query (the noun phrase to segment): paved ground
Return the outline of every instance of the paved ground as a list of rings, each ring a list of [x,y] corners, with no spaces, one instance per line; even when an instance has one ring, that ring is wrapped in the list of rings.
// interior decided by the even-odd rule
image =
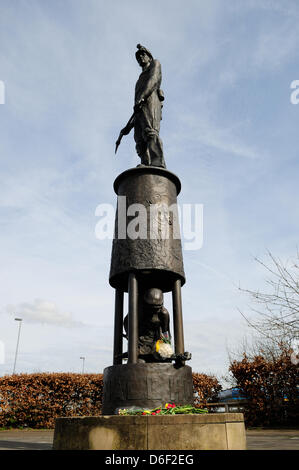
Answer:
[[[52,448],[52,446],[54,431],[52,430],[0,430],[0,450],[48,450]]]
[[[252,429],[247,431],[247,446],[248,450],[299,450],[299,430],[274,430]],[[54,430],[8,430],[6,431],[0,431],[0,450],[48,450],[52,448]]]
[[[246,431],[247,441],[247,448],[250,450],[299,450],[299,430],[273,430],[255,429],[251,429]]]

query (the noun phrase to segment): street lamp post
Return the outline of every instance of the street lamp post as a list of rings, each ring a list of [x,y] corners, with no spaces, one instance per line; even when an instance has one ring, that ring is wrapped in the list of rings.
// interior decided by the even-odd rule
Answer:
[[[16,364],[18,351],[19,345],[20,333],[21,329],[22,319],[20,318],[15,318],[15,321],[18,321],[19,323],[18,335],[16,348],[15,357],[13,372],[13,374],[15,374]]]
[[[82,364],[82,374],[84,374],[85,359],[85,357],[81,357],[79,358],[83,361]]]

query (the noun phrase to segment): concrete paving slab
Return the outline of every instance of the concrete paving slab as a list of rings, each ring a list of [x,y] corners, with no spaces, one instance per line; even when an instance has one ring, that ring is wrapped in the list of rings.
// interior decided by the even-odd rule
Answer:
[[[250,429],[246,431],[247,445],[247,450],[299,450],[299,430],[286,430]],[[48,450],[52,449],[54,430],[0,430],[0,450]]]
[[[0,450],[48,450],[52,449],[53,438],[54,434],[54,430],[0,430]]]
[[[277,429],[273,430],[269,429],[249,429],[246,431],[247,445],[247,449],[250,450],[299,450],[299,430],[281,430]]]

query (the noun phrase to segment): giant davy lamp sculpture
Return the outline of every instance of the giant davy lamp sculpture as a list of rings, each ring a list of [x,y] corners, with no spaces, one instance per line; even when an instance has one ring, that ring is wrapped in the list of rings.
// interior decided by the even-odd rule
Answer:
[[[128,134],[134,127],[134,137],[136,144],[136,150],[141,160],[141,164],[120,174],[114,182],[114,189],[118,197],[109,281],[115,292],[114,344],[113,365],[104,370],[104,383],[103,414],[107,415],[117,413],[117,409],[134,407],[151,408],[170,401],[182,404],[193,404],[192,373],[191,368],[185,365],[185,361],[191,358],[191,354],[185,351],[184,345],[181,288],[185,281],[177,208],[177,197],[181,188],[180,180],[177,176],[166,169],[163,153],[163,146],[159,134],[164,96],[161,88],[161,65],[146,48],[138,44],[136,58],[142,70],[135,88],[135,99],[134,112],[127,124],[121,131],[116,144],[115,153],[123,136]],[[173,330],[174,352],[171,345],[170,316],[163,304],[163,295],[167,292],[172,292],[173,308]],[[124,293],[128,293],[128,314],[124,316]],[[123,338],[127,339],[128,350],[123,352]],[[131,218],[139,213],[137,220]]]

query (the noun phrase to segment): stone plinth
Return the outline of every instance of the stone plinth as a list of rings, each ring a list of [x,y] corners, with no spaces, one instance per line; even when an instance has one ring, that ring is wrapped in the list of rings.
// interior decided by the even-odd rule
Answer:
[[[243,413],[211,413],[200,415],[128,416],[104,416],[90,417],[58,418],[56,422],[53,449],[58,450],[246,450],[246,440]]]

